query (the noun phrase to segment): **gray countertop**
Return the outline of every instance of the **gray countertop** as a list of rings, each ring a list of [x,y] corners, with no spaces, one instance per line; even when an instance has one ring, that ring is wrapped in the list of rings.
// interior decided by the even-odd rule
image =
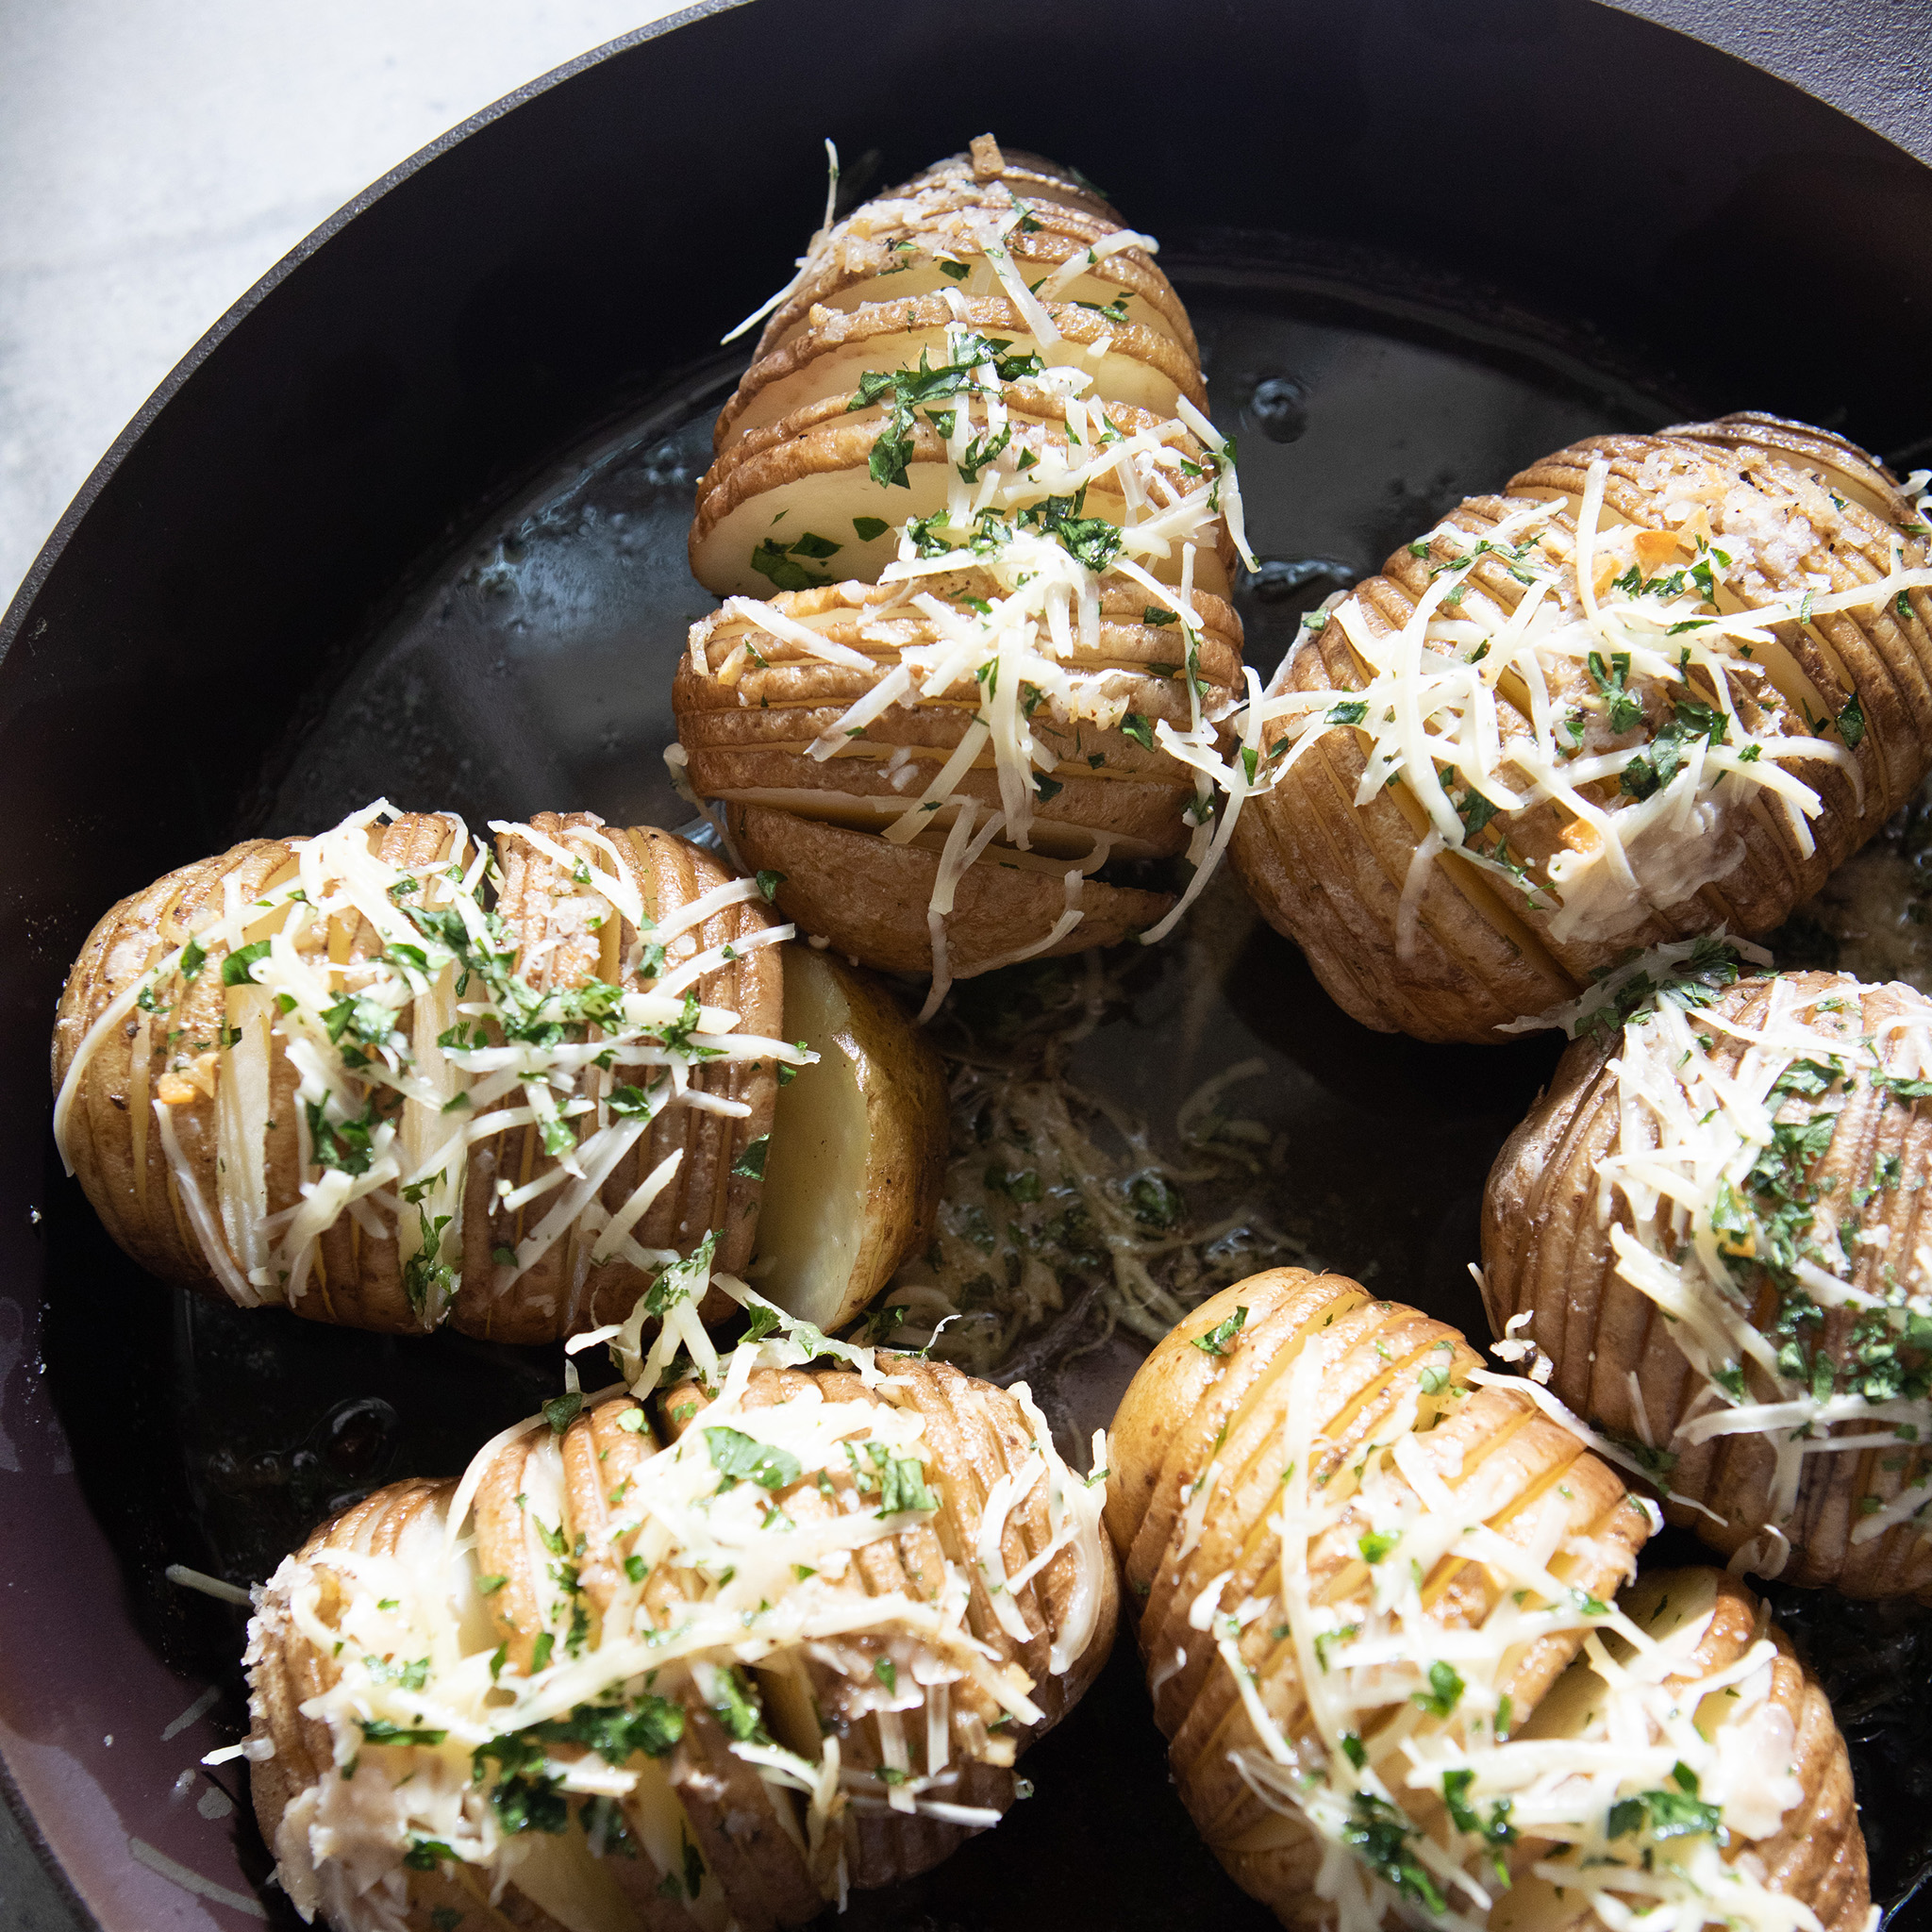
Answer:
[[[308,230],[402,158],[517,85],[675,8],[664,0],[188,0],[167,8],[128,0],[0,0],[0,602],[5,602],[100,455],[200,333]],[[1625,10],[1674,26],[1779,75],[1830,72],[1837,104],[1906,148],[1932,159],[1932,0],[1621,0]],[[5,1806],[0,1804],[0,1918],[11,1932],[76,1932],[73,1909],[42,1874]]]
[[[134,0],[0,0],[0,608],[10,597],[54,524],[115,436],[199,336],[275,262],[330,213],[410,154],[524,82],[676,8],[684,0],[188,0],[163,7]]]

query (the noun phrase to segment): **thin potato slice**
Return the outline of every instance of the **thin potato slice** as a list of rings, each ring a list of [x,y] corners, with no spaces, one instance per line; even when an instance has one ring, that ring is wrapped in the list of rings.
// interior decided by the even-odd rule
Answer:
[[[951,300],[938,293],[867,304],[850,312],[824,309],[804,331],[751,365],[720,417],[715,439],[718,448],[785,420],[798,410],[853,395],[867,370],[917,367],[923,353],[934,367],[948,356],[947,325],[955,323],[1008,343],[1021,357],[1041,353],[1029,323],[1010,300],[993,296]],[[1206,391],[1195,358],[1166,333],[1132,322],[1123,324],[1071,305],[1053,304],[1047,308],[1058,330],[1093,368],[1096,390],[1108,401],[1171,419],[1178,395],[1205,410]]]
[[[785,1005],[788,1024],[821,1056],[817,1064],[800,1069],[778,1094],[758,1225],[762,1260],[753,1273],[760,1291],[790,1313],[829,1333],[845,1325],[879,1292],[904,1257],[930,1239],[949,1148],[945,1081],[937,1055],[885,991],[825,954],[793,946],[785,957]]]

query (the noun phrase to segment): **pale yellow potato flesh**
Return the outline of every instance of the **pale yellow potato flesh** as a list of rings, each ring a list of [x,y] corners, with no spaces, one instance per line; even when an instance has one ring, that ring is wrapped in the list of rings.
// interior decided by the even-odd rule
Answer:
[[[770,597],[776,587],[772,577],[753,568],[752,556],[768,538],[782,545],[808,534],[840,545],[834,558],[800,559],[805,569],[824,575],[875,581],[899,554],[896,529],[866,541],[857,534],[856,522],[887,514],[895,522],[931,516],[944,507],[954,474],[949,464],[917,459],[907,467],[907,485],[885,498],[863,461],[839,470],[811,472],[745,498],[725,513],[690,546],[693,575],[715,595]],[[1202,549],[1194,557],[1194,584],[1202,591],[1225,597],[1230,590],[1224,562],[1213,550]],[[1158,582],[1178,585],[1183,570],[1178,545],[1169,557],[1147,557],[1141,566]],[[1095,488],[1091,508],[1100,515],[1108,511],[1108,491]]]
[[[828,1331],[850,1322],[878,1293],[899,1264],[931,1232],[948,1149],[945,1077],[934,1050],[884,991],[824,952],[795,944],[785,952],[785,1007],[788,1027],[821,1056],[778,1091],[759,1222],[759,1260],[754,1264],[754,1286],[788,1312]]]
[[[528,1848],[515,1869],[515,1889],[569,1932],[641,1932],[643,1924],[612,1873],[611,1864],[592,1857],[584,1834],[573,1831],[551,1836],[540,1833],[528,1834]]]

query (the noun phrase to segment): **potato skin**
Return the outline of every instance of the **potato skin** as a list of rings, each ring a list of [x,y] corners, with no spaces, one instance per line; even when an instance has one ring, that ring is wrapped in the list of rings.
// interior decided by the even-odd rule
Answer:
[[[1915,791],[1932,762],[1932,634],[1926,591],[1908,591],[1905,615],[1891,604],[1773,626],[1794,669],[1786,680],[1814,691],[1832,719],[1856,696],[1864,724],[1854,751],[1859,780],[1816,756],[1781,760],[1824,801],[1807,857],[1775,813],[1755,811],[1740,792],[1699,837],[1730,845],[1721,874],[1690,895],[1633,900],[1619,930],[1558,941],[1549,912],[1452,856],[1431,868],[1421,902],[1412,958],[1399,958],[1395,928],[1404,884],[1424,829],[1421,809],[1400,783],[1356,806],[1367,756],[1360,733],[1338,727],[1244,809],[1230,844],[1233,859],[1265,918],[1302,946],[1331,996],[1363,1024],[1428,1041],[1492,1041],[1500,1024],[1562,1004],[1629,950],[1721,927],[1755,934],[1776,924]],[[1662,495],[1644,481],[1647,463],[1674,461],[1690,487],[1739,497],[1808,548],[1789,558],[1754,541],[1754,523],[1726,537],[1722,512],[1714,530],[1750,559],[1735,590],[1748,606],[1804,591],[1818,573],[1841,591],[1884,575],[1894,540],[1910,566],[1928,558],[1911,503],[1876,460],[1833,434],[1761,414],[1740,414],[1656,433],[1590,438],[1521,472],[1503,497],[1474,497],[1448,516],[1467,545],[1532,499],[1582,491],[1591,458],[1608,461],[1606,512],[1642,529],[1667,529]],[[1337,620],[1290,651],[1271,692],[1358,689],[1358,660]],[[1373,630],[1400,629],[1429,584],[1432,562],[1403,549],[1352,594]],[[1551,803],[1494,819],[1533,874],[1562,849],[1575,823]],[[1485,558],[1470,578],[1507,609],[1521,595],[1501,565]],[[1582,669],[1553,701],[1602,708]],[[1566,511],[1552,523],[1566,543],[1575,525]]]
[[[840,1814],[816,1854],[808,1850],[797,1799],[731,1754],[729,1740],[686,1674],[668,1671],[656,1686],[684,1707],[685,1734],[663,1763],[688,1832],[745,1932],[770,1932],[815,1920],[837,1890],[841,1849],[851,1884],[879,1886],[928,1870],[973,1832],[928,1817],[851,1808]],[[409,1480],[378,1491],[318,1529],[262,1592],[250,1638],[251,1784],[258,1819],[298,1904],[330,1906],[330,1866],[311,1864],[306,1834],[317,1787],[336,1774],[329,1729],[299,1707],[337,1681],[339,1646],[318,1646],[289,1614],[293,1593],[313,1578],[323,1623],[336,1624],[345,1604],[334,1570],[304,1567],[325,1549],[393,1553],[406,1536],[441,1541],[456,1484]],[[938,1513],[858,1551],[851,1590],[922,1595],[940,1563],[967,1560],[993,1483],[1032,1462],[1031,1433],[1020,1404],[1010,1392],[913,1357],[881,1357],[896,1383],[875,1391],[843,1371],[754,1370],[744,1407],[757,1410],[815,1389],[825,1400],[909,1407],[923,1418]],[[1118,1603],[1113,1558],[1102,1539],[1098,1569],[1086,1576],[1078,1545],[1064,1549],[1014,1596],[1032,1636],[1020,1642],[1001,1627],[975,1571],[965,1623],[997,1663],[1015,1663],[1035,1678],[1040,1724],[988,1733],[999,1707],[970,1684],[953,1686],[951,1719],[957,1802],[1004,1811],[1015,1796],[1012,1758],[1071,1709],[1103,1665],[1112,1641]],[[602,1618],[637,1530],[623,1531],[608,1491],[624,1492],[659,1444],[650,1429],[625,1426],[641,1406],[623,1397],[576,1415],[559,1439],[564,1510],[557,1534],[590,1546],[580,1588]],[[549,1432],[541,1428],[499,1447],[482,1474],[475,1507],[475,1552],[458,1560],[501,1580],[484,1599],[512,1674],[527,1670],[540,1597],[552,1592],[544,1553],[533,1553],[520,1501],[535,1458],[548,1452]],[[692,1932],[695,1923],[635,1831],[634,1857],[608,1861],[646,1932]],[[841,1708],[842,1675],[801,1653],[821,1724],[840,1737],[842,1762],[875,1769],[884,1761],[876,1719]],[[391,1878],[403,1889],[411,1932],[479,1871],[403,1871],[399,1855]],[[1045,1545],[1049,1533],[1043,1487],[1007,1517],[1001,1551],[1010,1574]],[[796,1521],[835,1512],[851,1477],[839,1474],[829,1500],[809,1478],[776,1499]],[[1073,1617],[1091,1613],[1091,1636],[1081,1655],[1057,1675],[1050,1667],[1051,1643]],[[702,1398],[687,1387],[659,1398],[671,1440],[691,1425]],[[514,1868],[503,1909],[514,1924],[552,1924],[518,1888]],[[849,1641],[885,1656],[885,1635],[862,1634]],[[916,1757],[924,1726],[910,1725]]]
[[[977,684],[966,675],[929,702],[896,703],[866,724],[861,740],[821,760],[807,750],[890,670],[896,648],[879,644],[871,587],[848,581],[769,599],[776,617],[809,624],[828,641],[872,659],[866,669],[812,658],[795,641],[749,622],[738,606],[699,625],[674,681],[674,704],[691,784],[701,795],[733,804],[776,804],[759,793],[781,790],[801,794],[788,808],[824,820],[865,809],[879,827],[903,815],[972,726]],[[1054,768],[1057,791],[1035,804],[1032,834],[1035,850],[1087,855],[1096,830],[1115,841],[1122,858],[1170,857],[1184,851],[1191,830],[1181,813],[1193,790],[1193,774],[1176,758],[1121,727],[1084,720]],[[1143,736],[1163,721],[1178,732],[1191,724],[1186,684],[1174,673],[1174,630],[1145,623],[1146,591],[1111,579],[1102,581],[1098,646],[1074,653],[1074,669],[1106,671],[1108,695]],[[1224,600],[1198,591],[1200,675],[1209,704],[1230,702],[1241,678],[1241,622]],[[987,812],[1002,808],[997,773],[990,766],[966,771],[952,789]],[[936,582],[952,600],[1000,595],[998,585],[980,571],[963,571]],[[896,636],[930,643],[938,636],[920,610],[892,609],[887,626]]]
[[[932,972],[932,946],[925,910],[938,873],[938,856],[916,847],[891,845],[875,836],[760,807],[732,806],[725,816],[732,842],[749,868],[784,872],[776,904],[804,931],[828,936],[838,949],[887,972]],[[1041,939],[1065,908],[1060,874],[1021,873],[982,865],[968,869],[959,881],[948,942],[950,970],[956,979],[983,970]],[[1121,941],[1157,923],[1173,903],[1172,896],[1090,879],[1081,887],[1086,917],[1065,938],[1037,957],[1054,957]]]
[[[1619,1038],[1575,1041],[1565,1053],[1549,1090],[1502,1149],[1488,1181],[1482,1213],[1483,1293],[1493,1331],[1526,1314],[1530,1320],[1509,1333],[1535,1345],[1554,1367],[1549,1388],[1579,1416],[1618,1438],[1669,1446],[1702,1388],[1656,1303],[1618,1274],[1610,1229],[1635,1225],[1622,1191],[1600,1202],[1596,1169],[1623,1145],[1618,1078],[1608,1066],[1622,1046]],[[1932,1547],[1909,1521],[1860,1544],[1851,1541],[1864,1496],[1891,1500],[1925,1476],[1932,1452],[1887,1443],[1883,1449],[1807,1457],[1794,1516],[1782,1526],[1791,1545],[1782,1578],[1857,1596],[1932,1595]],[[1753,1543],[1767,1517],[1774,1455],[1764,1436],[1739,1433],[1676,1448],[1668,1488],[1690,1501],[1663,1504],[1667,1514],[1727,1557]],[[1888,1105],[1864,1081],[1849,1098],[1813,1176],[1838,1175],[1840,1192],[1871,1184],[1881,1158],[1895,1155],[1904,1179],[1932,1169],[1932,1121],[1920,1107]],[[1924,1011],[1924,999],[1904,985],[1862,986],[1849,975],[1804,972],[1783,977],[1801,995],[1840,993],[1863,1015],[1851,1033],[1880,1034],[1889,1021]],[[1910,1255],[1922,1238],[1922,1195],[1904,1189],[1883,1191],[1882,1216],[1894,1231],[1890,1252]],[[1761,1024],[1773,982],[1752,978],[1724,991],[1712,1010],[1736,1025]],[[1838,1361],[1847,1357],[1857,1311],[1842,1307],[1825,1314],[1820,1345]],[[1883,1249],[1861,1248],[1854,1284],[1882,1295]],[[1760,1324],[1775,1312],[1776,1293],[1767,1285],[1758,1305]],[[1752,1368],[1746,1382],[1764,1393]]]
[[[1230,1287],[1206,1302],[1155,1348],[1124,1398],[1110,1441],[1108,1527],[1122,1557],[1160,1725],[1182,1800],[1229,1874],[1291,1926],[1329,1924],[1333,1910],[1312,1893],[1322,1849],[1308,1829],[1267,1807],[1230,1764],[1230,1751],[1259,1744],[1232,1676],[1191,1612],[1212,1579],[1228,1569],[1220,1600],[1234,1604],[1268,1590],[1281,1552],[1272,1509],[1283,1479],[1273,1454],[1289,1400],[1290,1370],[1306,1346],[1324,1348],[1317,1439],[1324,1471],[1333,1474],[1382,1440],[1424,1364],[1443,1363],[1452,1389],[1481,1364],[1459,1334],[1415,1310],[1376,1299],[1348,1278],[1279,1268]],[[1452,1488],[1467,1464],[1486,1473],[1485,1519],[1514,1541],[1548,1535],[1567,1587],[1608,1597],[1629,1574],[1649,1524],[1619,1476],[1512,1388],[1484,1387],[1411,1439]],[[1294,1748],[1316,1749],[1293,1650],[1268,1636],[1266,1610],[1238,1640],[1257,1693]],[[1531,1708],[1580,1648],[1583,1633],[1566,1630],[1530,1642],[1504,1678],[1519,1709]],[[1499,1590],[1480,1566],[1452,1568],[1439,1603],[1445,1624],[1479,1618]],[[1324,1537],[1310,1552],[1311,1593],[1344,1576],[1354,1557],[1354,1540]],[[1191,1532],[1185,1505],[1211,1461],[1226,1471]],[[1245,1323],[1217,1357],[1194,1343],[1244,1307]]]
[[[152,1118],[154,1091],[164,1075],[215,1044],[226,1021],[220,954],[192,978],[157,989],[165,1015],[136,1013],[95,1051],[77,1086],[68,1119],[67,1146],[84,1191],[119,1245],[161,1278],[220,1297],[224,1293],[189,1221]],[[547,1199],[506,1216],[493,1196],[500,1173],[526,1179],[555,1166],[531,1129],[512,1129],[472,1147],[466,1177],[464,1279],[449,1318],[459,1331],[500,1341],[543,1342],[626,1315],[648,1279],[625,1260],[578,1271],[580,1230],[575,1230],[501,1294],[494,1292],[492,1249],[519,1240],[526,1215],[541,1215]],[[774,1068],[727,1062],[693,1071],[692,1086],[748,1104],[740,1119],[682,1108],[667,1109],[608,1180],[600,1197],[613,1212],[656,1162],[681,1146],[685,1164],[634,1232],[643,1244],[690,1252],[710,1227],[720,1229],[717,1267],[739,1270],[751,1255],[760,1181],[733,1172],[751,1142],[769,1132],[776,1088]],[[291,872],[295,841],[252,841],[180,869],[117,905],[100,919],[70,972],[56,1016],[51,1070],[56,1093],[95,1017],[154,962],[220,914],[230,884],[245,903]],[[504,885],[498,908],[519,938],[518,972],[540,945],[537,990],[574,984],[614,968],[623,934],[591,934],[556,923],[569,896],[557,863],[511,834],[499,844]],[[293,1308],[302,1317],[386,1332],[424,1332],[404,1288],[396,1240],[370,1238],[346,1215],[324,1235],[314,1280]],[[645,826],[611,834],[646,905],[661,917],[733,877],[708,855],[663,832]],[[708,973],[697,989],[703,1001],[739,1011],[743,1031],[783,1038],[781,958],[767,946]],[[280,1043],[272,1045],[267,1170],[270,1213],[296,1203],[300,1179],[294,1073]],[[209,1052],[207,1085],[171,1107],[171,1120],[205,1203],[216,1204],[216,1057]],[[371,836],[375,857],[408,870],[449,862],[458,822],[432,814],[404,816]],[[691,951],[740,940],[775,922],[762,902],[745,902],[718,911],[679,946]],[[351,959],[371,957],[380,946],[363,921],[345,937]],[[553,838],[591,816],[541,813],[531,825]]]

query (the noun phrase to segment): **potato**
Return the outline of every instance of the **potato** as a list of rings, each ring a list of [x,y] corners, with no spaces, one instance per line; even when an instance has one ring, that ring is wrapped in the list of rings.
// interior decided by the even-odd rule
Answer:
[[[1751,1591],[1716,1569],[1649,1571],[1621,1595],[1618,1607],[1643,1635],[1660,1646],[1690,1642],[1646,1709],[1640,1687],[1578,1657],[1518,1733],[1527,1745],[1665,1740],[1657,1715],[1700,1682],[1732,1670],[1761,1643],[1761,1663],[1735,1686],[1715,1690],[1696,1702],[1693,1722],[1714,1750],[1724,1790],[1700,1779],[1702,1796],[1719,1801],[1730,1841],[1722,1848],[1724,1864],[1752,1859],[1767,1890],[1805,1903],[1827,1932],[1864,1932],[1871,1907],[1866,1847],[1858,1825],[1847,1752],[1823,1690]],[[1598,1932],[1606,1922],[1591,1907],[1582,1845],[1533,1841],[1514,1857],[1515,1882],[1496,1902],[1488,1921],[1492,1932]],[[1702,1852],[1707,1836],[1694,1832],[1651,1844],[1652,1855],[1669,1861],[1688,1843]],[[1637,1654],[1628,1640],[1611,1632],[1603,1644],[1613,1663],[1627,1670]],[[1619,1835],[1608,1817],[1607,1855],[1629,1857],[1630,1830]],[[1664,1795],[1686,1796],[1680,1774],[1659,1778]],[[1548,1877],[1528,1869],[1531,1851],[1547,1860]]]
[[[930,1241],[949,1153],[947,1093],[943,1067],[932,1046],[877,985],[823,952],[792,945],[784,963],[786,1022],[815,1045],[820,1061],[799,1070],[778,1094],[758,1226],[762,1260],[753,1271],[761,1292],[790,1313],[828,1332],[844,1325],[876,1296],[904,1257]]]
[[[1674,1760],[1706,1790],[1737,1854],[1750,1838],[1774,1888],[1808,1901],[1823,1883],[1849,1932],[1866,1886],[1844,1753],[1823,1698],[1779,1641],[1757,1651],[1757,1604],[1728,1579],[1699,1572],[1608,1601],[1631,1574],[1652,1520],[1613,1470],[1536,1405],[1525,1384],[1489,1374],[1457,1331],[1339,1277],[1282,1268],[1223,1290],[1158,1344],[1125,1392],[1110,1439],[1108,1524],[1140,1607],[1140,1641],[1179,1795],[1228,1873],[1291,1927],[1361,1927],[1423,1920],[1518,1926],[1624,1924],[1617,1911],[1621,1839],[1635,1829],[1649,1839],[1636,1897],[1687,1900],[1710,1881],[1707,1813],[1645,1825],[1650,1791]],[[1563,1892],[1533,1905],[1548,1859],[1607,1840],[1609,1853],[1586,1858]],[[1606,1643],[1624,1653],[1608,1710],[1584,1686]],[[1670,1707],[1703,1687],[1700,1737]],[[1597,1756],[1552,1754],[1554,1738],[1578,1739]],[[1714,1717],[1737,1724],[1742,1749],[1715,1737]]]
[[[549,1427],[541,1417],[486,1446],[462,1482],[393,1484],[324,1526],[271,1579],[250,1628],[251,1772],[258,1816],[291,1899],[339,1925],[363,1923],[358,1895],[375,1892],[413,1929],[499,1887],[506,1922],[590,1932],[803,1925],[848,1885],[877,1886],[924,1870],[1012,1803],[1015,1756],[1075,1703],[1107,1657],[1116,1610],[1114,1572],[1093,1498],[1063,1467],[1040,1413],[1014,1393],[903,1357],[852,1373],[769,1365],[720,1374],[736,1391],[713,1403],[690,1383],[663,1393],[664,1442],[631,1398],[608,1400]],[[687,1541],[697,1506],[739,1559],[717,1564],[708,1536]],[[991,1593],[1002,1573],[1016,1580],[1004,1606]]]
[[[1156,924],[1174,902],[1091,875],[1112,860],[1205,856],[1208,768],[1220,766],[1242,685],[1241,625],[1226,600],[1241,542],[1232,459],[1202,414],[1207,395],[1186,315],[1142,244],[1089,192],[1050,164],[1006,157],[988,136],[962,157],[871,203],[816,241],[720,421],[691,537],[693,574],[729,602],[695,630],[673,696],[689,782],[789,877],[783,909],[860,963],[949,979],[1024,957],[1085,949]]]
[[[1262,790],[1244,804],[1231,854],[1263,915],[1301,946],[1335,1000],[1365,1024],[1433,1041],[1493,1041],[1498,1025],[1563,1004],[1633,949],[1724,928],[1752,934],[1776,925],[1917,790],[1932,761],[1931,557],[1917,507],[1876,460],[1829,432],[1746,413],[1642,435],[1594,437],[1523,471],[1503,496],[1470,498],[1345,598],[1289,653],[1266,697]]]
[[[1913,1311],[1924,1291],[1919,1183],[1932,1174],[1932,1122],[1914,1090],[1932,1055],[1932,1003],[1904,985],[1865,986],[1847,975],[1813,972],[1745,980],[1719,992],[1670,961],[1645,962],[1668,994],[1572,1043],[1548,1091],[1497,1157],[1483,1210],[1484,1294],[1492,1327],[1548,1358],[1551,1388],[1573,1410],[1626,1448],[1665,1494],[1667,1514],[1757,1573],[1859,1596],[1932,1595],[1932,1553],[1921,1509],[1932,1466],[1927,1324]],[[1848,1445],[1818,1454],[1807,1434]],[[1684,995],[1715,1003],[1684,1010]]]
[[[757,1240],[780,1060],[817,1044],[816,1021],[785,1026],[782,956],[762,894],[693,847],[651,827],[608,832],[592,814],[544,815],[501,833],[487,878],[464,825],[451,815],[404,815],[384,825],[373,808],[316,840],[254,841],[172,874],[106,914],[71,972],[56,1022],[53,1063],[59,1143],[116,1241],[162,1277],[250,1305],[283,1303],[308,1318],[408,1334],[449,1321],[465,1333],[528,1343],[624,1319],[664,1265],[701,1247],[722,1272],[741,1272]],[[864,1191],[826,1211],[855,1276],[875,1288],[921,1235],[931,1180],[911,1151],[945,1132],[944,1092],[895,1008],[847,975],[863,1054],[901,1074],[875,1112]],[[728,1027],[716,1058],[685,1055],[686,1025]],[[675,989],[657,1010],[625,1020],[621,1003]],[[554,1067],[556,1084],[520,1083],[517,1067]],[[821,1256],[811,1278],[830,1293],[834,1266]]]

